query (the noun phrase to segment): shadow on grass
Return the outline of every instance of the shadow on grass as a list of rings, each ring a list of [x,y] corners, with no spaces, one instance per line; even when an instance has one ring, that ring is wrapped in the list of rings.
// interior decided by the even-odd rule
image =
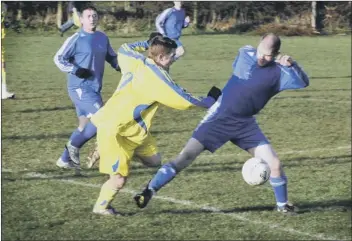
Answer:
[[[52,134],[46,135],[42,134],[38,135],[22,136],[17,135],[11,136],[2,136],[2,140],[37,140],[41,140],[46,139],[50,140],[54,138],[63,138],[68,139],[72,133],[60,133],[56,134]]]
[[[313,76],[315,77],[308,77],[311,79],[343,79],[347,78],[351,79],[352,77],[352,76],[325,76],[319,77]]]
[[[97,167],[93,167],[92,169],[83,169],[81,176],[75,174],[74,170],[64,170],[57,168],[49,169],[29,170],[12,173],[13,172],[6,172],[6,170],[2,170],[3,175],[2,180],[6,181],[27,180],[63,180],[67,179],[78,180],[89,180],[89,178],[108,176],[99,172]],[[284,165],[284,168],[299,167],[311,167],[312,165],[311,161],[315,161],[314,164],[315,167],[322,167],[337,164],[351,163],[351,155],[340,155],[341,156],[315,158],[305,157],[290,158],[290,162]],[[237,162],[216,163],[212,162],[208,163],[195,163],[182,171],[187,174],[198,173],[209,173],[232,172],[241,172],[243,161]],[[139,176],[148,176],[149,179],[155,174],[158,168],[154,168],[146,167],[140,164],[135,164],[129,169],[131,170],[130,177]],[[87,185],[96,185],[87,183]],[[6,173],[11,174],[7,176]]]
[[[336,92],[334,91],[338,92],[336,91],[341,92],[339,91],[351,93],[351,89],[347,88],[345,89],[308,89],[303,91],[306,92]]]
[[[226,172],[240,172],[242,169],[243,162],[234,162],[218,163],[214,162],[204,163],[195,161],[196,162],[181,172],[188,173],[208,173],[215,172],[213,173]],[[284,168],[299,167],[311,166],[312,165],[311,161],[316,161],[314,163],[315,167],[321,167],[329,165],[337,164],[350,163],[351,161],[351,155],[339,155],[341,156],[328,157],[314,158],[308,157],[304,157],[290,158],[288,163],[284,164]],[[141,175],[147,174],[154,175],[156,169],[151,168],[147,168],[141,165],[131,167],[131,176],[136,175],[140,176]],[[281,159],[284,161],[285,163],[285,159]],[[339,159],[343,159],[344,160],[337,160]],[[345,160],[342,158],[346,158]]]
[[[24,136],[18,135],[6,136],[2,136],[2,140],[24,140],[22,141],[31,140],[37,140],[50,139],[48,140],[55,138],[63,138],[68,139],[72,133],[59,133],[55,134],[46,134],[32,135]],[[187,133],[187,132],[191,133],[192,131],[192,129],[182,129],[178,130],[158,130],[152,131],[152,135],[153,134],[156,136],[160,134],[166,134],[183,133]]]
[[[63,107],[56,107],[40,109],[28,109],[17,111],[14,112],[25,113],[35,113],[42,112],[59,111],[70,110],[74,110],[74,107],[72,106],[67,106]]]
[[[347,200],[325,200],[313,202],[308,202],[296,203],[298,209],[297,213],[302,214],[310,212],[324,211],[331,210],[342,212],[346,212],[351,211],[352,203],[351,205],[351,200],[345,199]],[[260,205],[258,206],[254,206],[238,207],[229,209],[213,210],[204,209],[184,210],[163,210],[158,213],[181,214],[207,213],[221,213],[228,214],[249,212],[272,211],[275,209],[275,206],[265,205]]]

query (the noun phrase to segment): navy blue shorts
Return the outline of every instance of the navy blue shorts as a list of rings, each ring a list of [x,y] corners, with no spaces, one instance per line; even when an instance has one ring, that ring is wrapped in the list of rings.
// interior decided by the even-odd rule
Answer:
[[[262,132],[257,123],[255,117],[242,117],[240,118],[224,116],[220,116],[208,114],[198,126],[193,133],[192,137],[194,138],[204,145],[205,149],[209,150],[210,152],[214,152],[223,145],[229,141],[241,148],[241,149],[246,150],[261,145],[270,143]]]
[[[90,118],[89,117],[97,112],[103,105],[102,96],[98,93],[89,91],[79,88],[78,88],[74,90],[69,90],[69,95],[76,108],[76,113],[78,117],[83,116]]]

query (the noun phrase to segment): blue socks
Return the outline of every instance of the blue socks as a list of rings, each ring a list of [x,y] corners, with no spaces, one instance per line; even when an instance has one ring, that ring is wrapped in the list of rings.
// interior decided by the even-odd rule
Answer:
[[[148,185],[148,188],[153,190],[156,192],[161,188],[167,184],[169,182],[175,177],[177,173],[175,167],[170,163],[166,163],[168,164],[163,165],[154,176]]]
[[[148,185],[148,189],[150,189],[156,192],[168,183],[177,175],[177,171],[175,167],[172,163],[168,163],[164,165],[163,165],[154,176]],[[273,178],[275,177],[270,177],[270,184],[272,185],[275,195],[276,201],[278,206],[283,206],[288,203],[287,184],[287,178],[284,173],[283,173],[281,177]]]
[[[72,133],[69,140],[70,140],[72,145],[78,148],[80,148],[88,141],[96,135],[97,129],[90,121],[85,127],[83,131],[82,132],[77,129]],[[66,148],[65,149],[63,153],[62,152],[61,158],[64,162],[68,162],[70,159],[69,154]]]
[[[270,184],[272,185],[274,192],[276,200],[278,206],[283,206],[288,202],[287,185],[287,178],[284,173],[283,176],[274,178],[272,177],[270,177]]]
[[[75,147],[80,148],[88,141],[96,135],[97,129],[95,125],[90,122],[89,121],[83,130],[79,135],[77,135],[70,139],[71,140],[71,144]]]

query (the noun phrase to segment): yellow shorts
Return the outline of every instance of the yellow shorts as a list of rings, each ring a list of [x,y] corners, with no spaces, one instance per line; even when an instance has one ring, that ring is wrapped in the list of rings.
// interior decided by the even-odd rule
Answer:
[[[129,138],[114,134],[110,131],[103,128],[99,129],[98,127],[97,136],[97,147],[100,157],[99,172],[107,174],[119,174],[122,176],[127,177],[129,174],[129,166],[132,159],[135,155],[143,157],[149,157],[157,154],[158,152],[155,140],[150,133],[141,143],[136,143],[132,141]]]

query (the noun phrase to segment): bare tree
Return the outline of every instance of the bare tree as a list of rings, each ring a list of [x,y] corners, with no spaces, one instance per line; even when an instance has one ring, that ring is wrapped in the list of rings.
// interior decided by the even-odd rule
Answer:
[[[57,12],[56,16],[57,20],[57,24],[58,28],[60,28],[62,24],[63,10],[62,8],[63,6],[61,1],[58,1],[57,6]]]
[[[317,32],[317,26],[316,22],[317,18],[317,3],[316,1],[312,1],[311,5],[312,9],[311,20],[311,26],[313,31],[316,32]]]
[[[198,2],[194,1],[196,2],[193,2],[193,17],[192,21],[194,25],[194,26],[198,26],[198,11],[199,13],[198,8]]]

